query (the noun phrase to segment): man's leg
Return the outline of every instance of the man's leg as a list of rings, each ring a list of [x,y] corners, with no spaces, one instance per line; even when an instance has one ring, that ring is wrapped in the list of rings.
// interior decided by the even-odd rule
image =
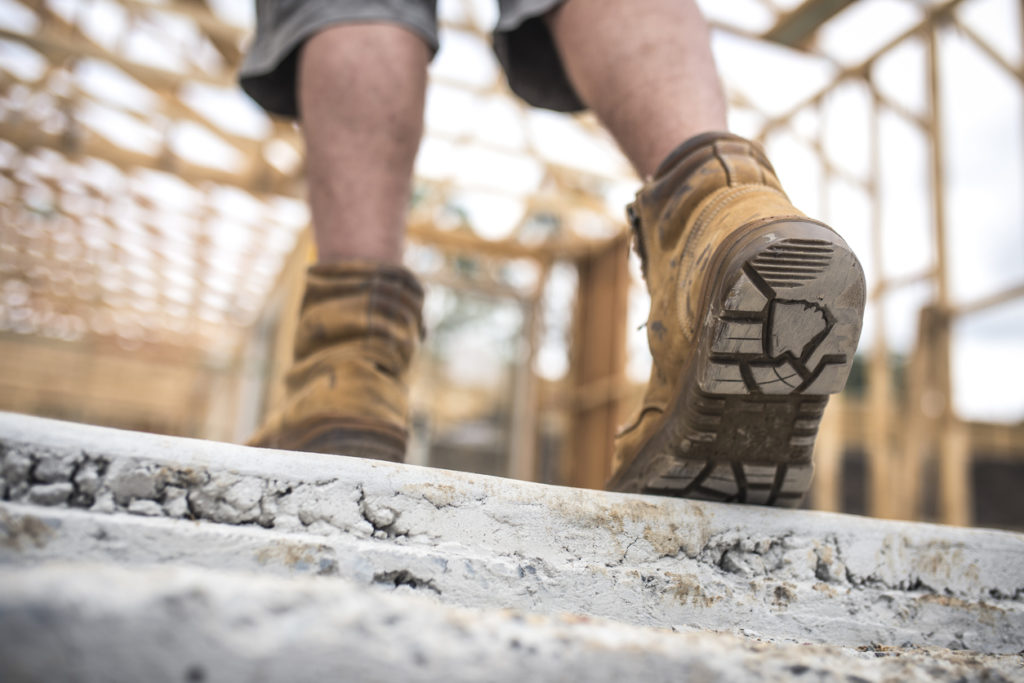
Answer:
[[[653,360],[652,373],[640,412],[617,436],[612,488],[719,500],[792,506],[799,503],[811,483],[813,442],[828,395],[843,390],[860,332],[865,296],[863,272],[847,244],[830,228],[801,214],[790,204],[760,146],[725,132],[725,108],[703,21],[691,0],[637,0],[631,3],[569,0],[547,18],[568,76],[581,99],[598,114],[646,182],[628,212],[652,301],[647,330]]]
[[[427,64],[431,56],[422,38],[401,27],[388,24],[342,24],[327,29],[311,38],[302,50],[298,74],[298,100],[301,128],[306,141],[309,196],[320,262],[330,263],[345,259],[358,259],[389,264],[400,264],[413,164],[422,133]]]
[[[431,53],[421,37],[395,24],[349,23],[328,28],[310,38],[299,56],[297,94],[300,123],[306,141],[309,194],[319,262],[309,270],[295,343],[295,361],[288,374],[286,399],[250,441],[251,445],[367,457],[399,461],[404,458],[407,436],[407,370],[421,335],[422,290],[415,277],[401,265],[405,222],[413,165],[422,132],[426,68]]]
[[[710,49],[707,25],[692,0],[632,0],[628,2],[569,0],[546,17],[568,77],[584,103],[595,112],[616,139],[642,178],[649,176],[677,145],[698,133],[726,130],[726,103]]]

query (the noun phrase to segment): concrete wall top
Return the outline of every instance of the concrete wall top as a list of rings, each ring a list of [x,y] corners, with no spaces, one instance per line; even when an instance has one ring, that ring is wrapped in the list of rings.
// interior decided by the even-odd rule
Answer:
[[[128,432],[0,413],[0,563],[19,567],[67,559],[142,565],[158,562],[293,576],[319,574],[398,591],[413,591],[439,603],[465,607],[593,616],[633,625],[691,631],[725,631],[774,642],[794,641],[858,647],[934,647],[1008,654],[1024,651],[1024,534],[887,521],[845,515],[719,504],[557,487],[512,480],[336,456],[286,452]]]

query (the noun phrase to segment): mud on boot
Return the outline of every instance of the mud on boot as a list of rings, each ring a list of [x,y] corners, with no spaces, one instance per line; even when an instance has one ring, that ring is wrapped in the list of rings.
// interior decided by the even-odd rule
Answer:
[[[616,466],[608,488],[722,501],[797,506],[811,485],[813,443],[828,395],[843,390],[858,342],[865,299],[865,285],[861,266],[845,241],[829,227],[806,217],[791,205],[759,147],[735,135],[711,134],[693,139],[674,152],[642,190],[629,212],[652,301],[647,328],[653,359],[651,379],[639,413],[616,437]]]
[[[284,402],[249,441],[249,445],[290,450],[309,451],[395,461],[404,460],[407,438],[408,368],[423,333],[421,318],[423,291],[413,274],[403,267],[352,261],[310,267],[296,335],[294,362],[287,374]]]

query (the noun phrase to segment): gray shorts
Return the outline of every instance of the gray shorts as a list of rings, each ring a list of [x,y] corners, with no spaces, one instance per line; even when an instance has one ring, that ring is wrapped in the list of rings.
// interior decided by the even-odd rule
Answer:
[[[405,26],[423,38],[434,53],[439,48],[435,0],[257,0],[257,29],[255,38],[240,71],[240,81],[243,89],[268,111],[292,117],[297,115],[295,86],[298,51],[307,39],[324,28],[337,23],[389,22]],[[511,89],[529,104],[558,111],[579,111],[585,107],[568,81],[550,34],[542,17],[564,0],[499,0],[500,16],[493,37],[493,48],[506,73]]]

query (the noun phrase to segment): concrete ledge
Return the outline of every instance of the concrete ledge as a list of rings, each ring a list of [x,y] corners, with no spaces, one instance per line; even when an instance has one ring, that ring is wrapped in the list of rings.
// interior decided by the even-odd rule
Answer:
[[[142,564],[155,561],[292,575],[321,574],[418,593],[451,605],[598,616],[633,625],[728,631],[776,641],[790,640],[851,646],[938,647],[989,653],[1017,653],[1024,642],[1024,536],[1012,533],[882,521],[843,515],[758,508],[579,490],[342,457],[292,453],[134,433],[0,413],[0,563],[27,566],[46,561],[77,558]]]
[[[1024,660],[1018,655],[981,655],[932,650],[903,650],[878,647],[859,650],[817,645],[786,645],[759,643],[725,634],[673,632],[576,617],[549,617],[505,611],[475,611],[437,604],[415,595],[391,595],[365,590],[342,579],[265,577],[191,568],[121,568],[72,564],[38,568],[31,572],[0,567],[0,664],[10,680],[139,681],[367,680],[380,681],[591,681],[595,682],[700,680],[827,681],[1004,681],[1019,676]]]

